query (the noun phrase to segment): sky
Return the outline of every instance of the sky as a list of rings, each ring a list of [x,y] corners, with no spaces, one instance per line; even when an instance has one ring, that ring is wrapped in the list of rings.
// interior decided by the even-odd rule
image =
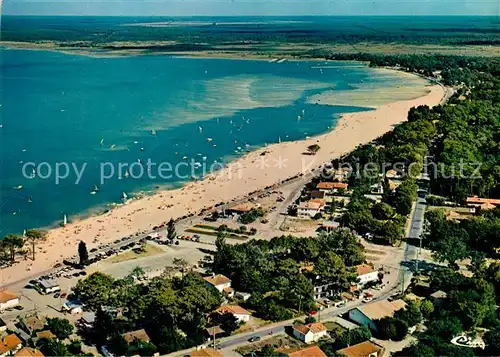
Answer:
[[[3,0],[2,14],[11,15],[79,15],[108,16],[252,16],[276,16],[325,15],[495,15],[500,16],[500,0],[494,0],[83,0]]]

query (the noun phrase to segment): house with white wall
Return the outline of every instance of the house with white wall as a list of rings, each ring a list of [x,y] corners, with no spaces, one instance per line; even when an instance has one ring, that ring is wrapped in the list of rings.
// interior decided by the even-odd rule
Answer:
[[[305,324],[307,325],[299,324],[295,324],[293,327],[293,333],[296,338],[302,342],[307,343],[311,343],[316,342],[323,337],[327,335],[327,329],[325,325],[320,322],[314,322],[316,323]]]
[[[362,288],[365,285],[370,282],[375,282],[379,280],[378,275],[378,271],[374,270],[373,266],[368,264],[360,264],[355,267],[358,280],[358,289]]]
[[[305,202],[300,203],[297,208],[297,216],[300,218],[311,218],[320,213],[324,210],[326,204],[325,200],[321,199],[312,199],[312,200]]]
[[[370,304],[359,306],[349,311],[349,319],[359,324],[367,327],[373,331],[377,331],[376,325],[376,321],[388,317],[392,317],[395,312],[406,307],[406,303],[400,299],[393,301],[383,300],[375,302]]]
[[[230,279],[225,276],[221,274],[216,274],[218,275],[213,275],[208,277],[202,278],[205,280],[206,284],[212,286],[220,292],[220,293],[225,295],[229,297],[233,297],[234,295],[234,291],[231,286],[231,279]]]
[[[248,322],[250,319],[251,313],[246,310],[240,306],[236,305],[222,305],[216,312],[220,314],[220,315],[229,314],[233,315],[235,319],[239,322]]]
[[[0,291],[0,312],[5,310],[9,308],[12,308],[20,304],[20,301],[18,296],[12,292],[7,290],[2,290],[4,291]]]

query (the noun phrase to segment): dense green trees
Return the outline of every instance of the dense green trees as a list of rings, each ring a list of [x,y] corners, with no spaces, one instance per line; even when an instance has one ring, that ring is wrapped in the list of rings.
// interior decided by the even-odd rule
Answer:
[[[135,284],[133,280],[128,278],[115,280],[111,277],[101,273],[95,273],[78,282],[73,293],[89,307],[97,311],[95,327],[91,339],[98,344],[104,344],[110,342],[119,350],[123,347],[129,354],[133,350],[142,355],[151,353],[157,349],[162,353],[166,353],[191,346],[202,342],[202,331],[206,327],[208,314],[221,305],[221,296],[218,291],[207,286],[199,274],[187,272],[182,279],[177,278],[169,279],[160,277],[152,279],[148,284]],[[121,334],[128,331],[145,328],[154,345],[140,345],[124,346],[120,341]],[[102,306],[110,306],[124,310],[123,317],[113,315],[102,310]]]
[[[58,339],[63,340],[69,337],[73,332],[74,328],[72,324],[66,319],[62,319],[55,317],[57,318],[47,318],[46,325],[45,327],[51,331]]]
[[[224,274],[232,279],[232,285],[235,289],[252,293],[248,304],[255,309],[264,317],[274,320],[280,320],[291,318],[296,311],[307,312],[315,308],[312,283],[319,274],[323,283],[329,283],[335,285],[340,292],[347,289],[355,277],[347,267],[362,263],[364,259],[364,248],[359,242],[356,236],[347,230],[338,230],[329,234],[323,234],[317,237],[299,238],[288,236],[277,237],[268,241],[258,240],[252,240],[244,244],[232,245],[226,243],[223,237],[219,237],[216,242],[217,252],[214,258],[213,272]],[[301,267],[314,263],[314,273],[309,277],[307,271],[301,271]]]
[[[86,243],[82,241],[81,240],[78,246],[78,252],[80,265],[85,266],[88,262],[88,251],[86,245]]]

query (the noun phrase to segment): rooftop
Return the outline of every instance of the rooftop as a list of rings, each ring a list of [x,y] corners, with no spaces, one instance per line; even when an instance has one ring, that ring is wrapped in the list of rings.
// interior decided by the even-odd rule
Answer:
[[[316,346],[312,346],[301,349],[294,352],[288,353],[288,357],[327,357],[327,356],[319,347],[315,345]]]
[[[356,266],[357,275],[359,276],[361,275],[365,275],[374,272],[374,270],[372,266],[368,264],[361,264]]]
[[[250,315],[250,312],[249,312],[240,306],[238,305],[225,305],[223,306],[222,306],[218,309],[217,310],[218,313],[223,314],[229,313],[231,314]]]
[[[500,205],[500,199],[487,198],[483,198],[476,196],[471,196],[467,198],[466,201],[468,204],[479,205],[487,203],[494,205]]]
[[[7,302],[15,299],[19,297],[12,292],[7,290],[3,290],[1,291],[0,292],[0,303],[5,303]]]
[[[37,317],[35,316],[29,316],[31,317],[26,317],[23,322],[24,322],[24,324],[29,330],[34,331],[38,330],[42,330],[44,326],[44,322]]]
[[[128,344],[129,343],[130,343],[134,341],[134,340],[138,340],[144,342],[149,342],[150,338],[149,337],[144,329],[140,329],[140,330],[133,331],[125,333],[122,336]]]
[[[54,339],[57,337],[49,330],[43,330],[45,331],[40,331],[36,333],[37,338],[42,339],[42,338],[49,339]]]
[[[312,200],[305,202],[300,203],[298,207],[298,208],[305,209],[320,209],[324,207],[325,205],[325,201],[321,199],[312,199]]]
[[[231,283],[231,280],[225,276],[221,274],[218,274],[216,275],[203,278],[205,281],[214,286],[222,285],[224,284]]]
[[[362,306],[356,308],[364,314],[364,315],[372,320],[378,320],[387,317],[392,317],[395,312],[401,309],[406,307],[406,303],[400,299],[391,302],[387,300],[382,300],[368,305]]]
[[[23,348],[15,354],[15,357],[44,357],[44,355],[38,350],[33,348],[25,347]]]
[[[348,186],[349,185],[345,183],[335,182],[321,182],[315,187],[318,189],[346,189]]]
[[[322,332],[327,330],[326,326],[320,322],[314,322],[316,323],[305,324],[307,325],[298,324],[294,325],[293,328],[298,331],[305,335],[309,332],[311,332],[314,334]]]
[[[365,357],[369,356],[374,353],[378,353],[383,350],[383,347],[377,344],[370,341],[366,341],[337,351],[338,354],[344,355],[350,357]]]
[[[257,207],[256,206],[256,205],[252,203],[241,203],[243,204],[238,204],[230,208],[230,210],[238,212],[248,212]]]
[[[19,346],[22,342],[15,334],[10,334],[1,340],[0,341],[0,354],[6,354],[14,349]]]
[[[190,355],[192,357],[223,357],[223,355],[219,352],[215,350],[212,348],[205,348],[197,351],[192,352]]]
[[[43,280],[39,280],[39,284],[43,287],[47,289],[59,286],[59,285],[55,280],[51,279],[41,279]]]

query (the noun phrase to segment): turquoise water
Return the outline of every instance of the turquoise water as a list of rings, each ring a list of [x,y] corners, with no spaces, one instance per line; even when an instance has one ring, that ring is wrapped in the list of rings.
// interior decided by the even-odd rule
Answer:
[[[398,75],[374,70],[359,64],[331,63],[324,69],[317,69],[319,62],[295,62],[273,63],[262,61],[177,58],[165,56],[146,56],[115,58],[96,58],[43,51],[1,50],[1,155],[0,235],[29,228],[51,226],[61,221],[63,216],[86,215],[113,202],[119,203],[123,192],[132,197],[139,192],[153,190],[159,187],[177,187],[190,178],[151,179],[146,175],[140,179],[114,177],[100,185],[100,163],[108,162],[116,167],[121,163],[169,162],[173,164],[192,159],[199,163],[228,162],[250,150],[280,140],[295,140],[329,131],[342,113],[370,109],[361,107],[324,105],[307,100],[324,92],[355,93],[357,89],[369,84],[375,94],[379,88],[396,88],[412,81]],[[60,161],[80,167],[87,165],[79,183],[74,171],[57,185],[53,176],[43,179],[37,175],[33,178],[23,176],[22,169],[27,162],[38,164],[45,162],[53,168]],[[90,194],[96,184],[100,188],[96,194]],[[39,172],[45,176],[46,167]]]

